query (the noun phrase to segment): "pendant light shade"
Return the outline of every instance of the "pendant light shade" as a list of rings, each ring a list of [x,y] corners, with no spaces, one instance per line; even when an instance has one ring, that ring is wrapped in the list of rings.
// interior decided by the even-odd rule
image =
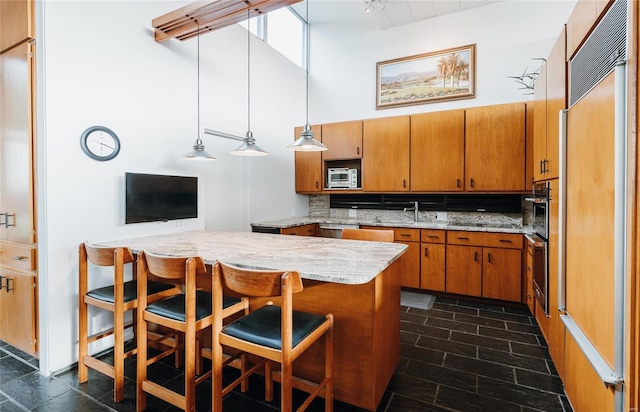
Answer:
[[[294,151],[324,151],[329,149],[319,141],[315,139],[314,134],[309,123],[309,89],[310,43],[310,27],[308,15],[308,0],[306,0],[306,26],[307,30],[306,35],[306,123],[298,139],[297,139],[290,145],[287,148]]]
[[[197,138],[195,143],[193,146],[193,150],[181,157],[184,160],[204,161],[215,160],[216,158],[206,152],[202,141],[200,137],[200,90],[199,88],[200,82],[200,29],[198,26],[197,39]]]
[[[236,149],[230,153],[235,155],[250,156],[264,156],[268,154],[267,152],[263,150],[256,144],[251,131],[247,131],[246,138],[243,139],[243,143]]]

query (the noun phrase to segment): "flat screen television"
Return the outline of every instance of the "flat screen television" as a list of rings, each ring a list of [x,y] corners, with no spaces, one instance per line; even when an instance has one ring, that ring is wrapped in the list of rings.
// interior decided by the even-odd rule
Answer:
[[[193,218],[197,218],[198,196],[198,186],[197,177],[131,173],[125,172],[125,224]]]

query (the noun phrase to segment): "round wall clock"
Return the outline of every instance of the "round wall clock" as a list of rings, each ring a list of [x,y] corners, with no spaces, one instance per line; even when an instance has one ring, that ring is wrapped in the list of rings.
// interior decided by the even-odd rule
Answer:
[[[87,155],[93,159],[100,161],[107,161],[116,157],[120,150],[120,142],[118,136],[111,129],[101,126],[93,126],[86,129],[81,135],[80,142],[82,149]]]

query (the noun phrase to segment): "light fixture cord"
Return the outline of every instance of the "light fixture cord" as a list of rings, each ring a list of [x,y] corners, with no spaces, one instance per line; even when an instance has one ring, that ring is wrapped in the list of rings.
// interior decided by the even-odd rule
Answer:
[[[306,67],[306,124],[309,125],[309,83],[310,61],[310,30],[308,6],[309,0],[305,0],[306,8]]]
[[[200,132],[200,28],[198,25],[197,34],[197,110],[197,138],[198,144],[201,144],[201,140],[199,130]]]
[[[251,102],[250,98],[251,90],[251,73],[250,69],[251,65],[250,58],[251,53],[250,52],[251,42],[250,19],[250,7],[247,10],[247,60],[248,64],[247,73],[247,81],[248,87],[247,91],[248,99],[247,97],[248,127],[248,131],[252,130],[251,129]]]

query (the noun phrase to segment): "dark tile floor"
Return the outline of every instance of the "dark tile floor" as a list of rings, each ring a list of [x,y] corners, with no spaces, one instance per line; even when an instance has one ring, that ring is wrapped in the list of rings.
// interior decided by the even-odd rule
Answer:
[[[378,409],[387,412],[416,411],[567,412],[572,411],[563,390],[562,384],[549,357],[545,342],[534,319],[524,309],[481,304],[459,300],[438,298],[431,310],[402,307],[401,360]],[[38,361],[0,341],[0,411],[86,412],[135,410],[135,360],[127,360],[126,400],[118,404],[113,403],[112,380],[91,370],[88,383],[78,385],[76,368],[52,377],[44,377],[37,372]],[[233,392],[224,399],[225,411],[276,411],[279,404],[276,398],[273,404],[264,402],[260,378],[256,378],[247,394]],[[168,363],[153,364],[148,375],[173,386],[181,386],[181,374]],[[198,387],[198,411],[210,411],[210,386],[204,383]],[[160,400],[148,396],[148,410],[168,412],[178,410]],[[336,401],[334,407],[336,412],[358,412],[358,408]],[[311,411],[323,411],[323,400],[313,402]]]

